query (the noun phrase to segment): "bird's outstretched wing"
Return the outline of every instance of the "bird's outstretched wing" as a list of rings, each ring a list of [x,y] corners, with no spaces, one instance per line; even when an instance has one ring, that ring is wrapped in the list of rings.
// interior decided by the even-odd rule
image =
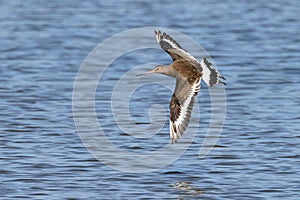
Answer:
[[[202,77],[204,81],[208,86],[212,87],[217,84],[220,83],[226,85],[225,81],[224,83],[225,78],[218,72],[216,68],[214,68],[213,64],[208,61],[207,58],[202,58],[201,62],[200,63],[200,68],[202,71],[203,77]]]
[[[199,93],[200,87],[201,77],[199,77],[193,82],[195,83],[191,84],[186,80],[177,80],[176,82],[176,86],[175,91],[170,102],[170,137],[173,143],[180,139],[183,133],[187,127],[191,116],[191,112],[193,108],[194,101],[194,97]]]
[[[180,44],[169,35],[164,32],[162,34],[162,32],[158,30],[159,31],[155,31],[155,34],[157,42],[158,42],[163,50],[164,50],[172,57],[173,61],[180,59],[184,59],[192,62],[199,63],[192,55],[182,48]]]
[[[164,32],[162,34],[162,32],[158,30],[159,31],[155,31],[156,40],[160,45],[163,50],[164,50],[172,57],[173,61],[175,61],[179,59],[183,59],[188,61],[192,63],[199,71],[203,73],[203,79],[206,84],[211,87],[219,83],[225,84],[225,82],[221,81],[226,79],[217,71],[217,70],[206,58],[202,58],[201,62],[200,62],[187,51],[181,47],[181,45],[175,40],[170,36]]]

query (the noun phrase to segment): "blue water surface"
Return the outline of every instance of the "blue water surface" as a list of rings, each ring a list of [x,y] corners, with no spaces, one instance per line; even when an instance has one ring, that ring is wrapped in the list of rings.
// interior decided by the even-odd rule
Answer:
[[[299,0],[279,1],[201,1],[197,2],[191,1],[70,1],[66,0],[52,1],[0,1],[0,140],[0,199],[202,199],[298,199],[300,192],[300,89],[300,62],[299,53],[300,41]],[[227,112],[225,125],[217,145],[209,155],[203,158],[198,157],[199,148],[209,121],[209,116],[206,112],[209,105],[207,87],[203,87],[198,100],[204,110],[201,120],[202,127],[195,142],[186,153],[173,164],[157,171],[146,173],[124,173],[107,166],[95,159],[83,145],[76,131],[72,111],[72,90],[77,71],[85,58],[96,45],[112,35],[129,29],[146,26],[164,27],[184,33],[198,42],[205,48],[227,80],[226,92],[227,98]],[[157,143],[144,141],[140,143],[123,134],[114,124],[108,109],[102,107],[111,93],[101,93],[97,98],[98,117],[106,115],[106,129],[116,137],[124,139],[123,147],[133,151],[152,150],[169,142],[168,126],[155,136]],[[149,62],[171,63],[168,55],[158,51],[138,51],[114,63],[115,71],[107,72],[112,81],[116,79],[134,66]],[[149,118],[140,114],[141,107],[148,107],[153,103],[165,105],[167,110],[171,95],[170,91],[154,85],[155,98],[151,98],[151,93],[142,87],[130,107],[134,114],[133,119],[148,122]]]

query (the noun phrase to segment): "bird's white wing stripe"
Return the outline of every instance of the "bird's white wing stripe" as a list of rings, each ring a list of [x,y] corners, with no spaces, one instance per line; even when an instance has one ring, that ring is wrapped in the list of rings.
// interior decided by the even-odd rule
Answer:
[[[172,48],[176,49],[177,52],[175,52],[184,58],[200,64],[199,61],[188,52],[181,47],[172,37],[165,33],[161,33],[160,31],[156,31],[155,34],[157,42],[162,46],[161,41],[168,43],[169,47],[168,49],[163,49],[167,51],[172,51]]]
[[[167,43],[168,44],[168,48],[172,48],[181,49],[183,48],[170,36],[164,32],[163,34],[161,31],[155,31],[155,34],[157,42],[161,45],[161,41],[163,41]],[[166,50],[168,49],[163,49]]]
[[[159,42],[164,41],[168,43],[172,48],[174,48],[178,49],[177,45],[172,41],[167,39],[168,38],[163,38],[157,41]]]
[[[179,116],[175,122],[172,122],[170,119],[170,136],[173,141],[175,141],[181,137],[181,135],[183,132],[185,128],[180,126],[184,125],[184,122],[188,113],[189,106],[195,95],[199,92],[200,88],[201,77],[199,80],[193,84],[193,85],[188,95],[187,99],[186,99],[181,107],[180,113]],[[176,129],[175,131],[174,129],[174,124]],[[182,128],[183,130],[181,130]]]
[[[204,62],[204,59],[202,59],[200,63],[203,71],[201,72],[203,73],[202,77],[204,81],[208,86],[209,84],[210,76],[211,72]]]
[[[199,91],[200,87],[200,80],[202,79],[199,79],[199,81],[194,83],[190,92],[181,109],[181,110],[180,114],[178,118],[175,122],[176,126],[179,126],[183,122],[188,110],[188,107],[191,101],[195,94],[196,93]]]
[[[204,81],[208,86],[212,87],[218,83],[221,83],[226,84],[220,80],[221,78],[226,79],[220,75],[220,74],[206,58],[202,58],[201,62],[200,63],[201,66],[203,71],[202,70],[203,75],[203,77],[202,75]]]

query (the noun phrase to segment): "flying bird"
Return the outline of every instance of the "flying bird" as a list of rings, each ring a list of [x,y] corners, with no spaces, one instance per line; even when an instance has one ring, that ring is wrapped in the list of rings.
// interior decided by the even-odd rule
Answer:
[[[193,107],[195,97],[198,93],[200,89],[200,83],[202,79],[210,88],[220,83],[225,85],[224,78],[213,66],[206,58],[202,58],[201,63],[187,51],[182,48],[180,44],[176,42],[173,38],[164,32],[158,31],[154,31],[156,39],[162,49],[170,55],[173,61],[170,65],[157,65],[151,70],[139,75],[146,75],[156,73],[162,74],[176,78],[176,86],[169,105],[170,111],[170,120],[169,122],[170,136],[172,143],[177,142],[181,137],[188,125]]]

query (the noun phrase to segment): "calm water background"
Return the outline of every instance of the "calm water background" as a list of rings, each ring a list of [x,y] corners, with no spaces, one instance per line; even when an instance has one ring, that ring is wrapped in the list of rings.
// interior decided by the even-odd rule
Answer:
[[[300,25],[299,16],[300,2],[296,0],[282,1],[259,1],[255,2],[243,1],[201,1],[197,4],[187,1],[183,3],[150,1],[118,1],[114,2],[94,1],[17,1],[1,1],[0,8],[0,108],[0,199],[34,198],[41,199],[218,199],[297,199],[300,195],[300,67],[299,49],[300,45]],[[140,174],[129,174],[117,171],[99,162],[86,150],[77,134],[72,116],[72,92],[74,79],[81,63],[91,50],[100,42],[112,35],[128,29],[144,26],[161,26],[185,33],[200,43],[211,55],[218,67],[227,78],[227,114],[226,123],[217,147],[205,158],[198,158],[199,148],[209,120],[207,112],[208,99],[207,87],[203,88],[198,100],[203,110],[201,117],[201,129],[195,143],[182,157],[170,166],[155,172]],[[119,61],[114,64],[115,71],[111,76],[120,76],[133,66],[149,62],[168,63],[171,59],[157,51],[147,57],[140,51],[124,58],[125,68]],[[157,91],[155,102],[145,89],[144,102],[167,104],[171,94],[154,86]],[[144,142],[131,150],[152,149],[154,143]],[[169,141],[167,132],[155,136],[162,145]],[[111,125],[109,131],[117,137],[123,136],[118,127]],[[138,106],[131,106],[132,112],[139,112],[143,103],[139,102]],[[173,186],[181,182],[190,185],[188,189]],[[101,110],[101,101],[111,96],[101,96],[96,104]],[[130,139],[126,139],[122,147],[131,147]]]

